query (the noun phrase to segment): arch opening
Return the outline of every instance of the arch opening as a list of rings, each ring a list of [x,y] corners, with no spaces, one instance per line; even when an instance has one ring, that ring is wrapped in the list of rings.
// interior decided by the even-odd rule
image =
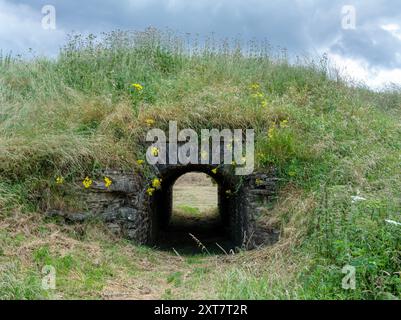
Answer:
[[[245,230],[247,226],[247,207],[243,189],[231,175],[225,174],[223,170],[212,174],[213,167],[203,166],[180,166],[161,172],[162,188],[155,193],[151,204],[154,217],[153,221],[154,225],[152,229],[155,233],[155,243],[158,247],[166,249],[179,249],[183,252],[193,253],[201,250],[213,253],[223,253],[228,252],[232,249],[243,246],[243,242],[246,234]]]
[[[229,245],[229,238],[226,233],[219,214],[218,203],[218,185],[213,178],[203,173],[190,172],[179,177],[174,183],[172,187],[172,210],[170,219],[161,231],[158,241],[159,246],[168,247],[173,247],[181,252],[187,253],[197,252],[204,247],[203,251],[214,252],[223,251],[218,247],[225,248]]]

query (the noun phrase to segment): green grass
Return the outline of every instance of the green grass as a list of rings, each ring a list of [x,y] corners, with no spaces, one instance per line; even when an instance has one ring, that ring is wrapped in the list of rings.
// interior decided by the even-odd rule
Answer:
[[[114,32],[100,40],[76,37],[67,43],[56,59],[37,58],[30,61],[0,57],[0,223],[35,212],[41,213],[54,204],[66,208],[77,205],[67,187],[75,178],[90,175],[98,168],[132,168],[135,160],[144,158],[144,150],[141,141],[148,128],[145,119],[153,119],[157,128],[166,129],[170,120],[178,120],[179,128],[254,128],[256,133],[256,166],[259,172],[275,166],[281,180],[279,200],[267,210],[266,221],[272,218],[283,232],[278,246],[240,255],[246,262],[225,264],[215,262],[213,257],[201,259],[202,263],[211,264],[218,271],[204,274],[196,266],[169,255],[182,270],[163,270],[159,254],[148,248],[136,247],[121,240],[92,239],[58,225],[61,234],[89,246],[95,242],[103,261],[95,264],[86,254],[87,247],[64,248],[60,243],[52,247],[50,241],[38,246],[34,243],[51,235],[40,220],[34,235],[20,227],[6,225],[0,234],[0,264],[14,263],[14,267],[0,276],[0,298],[31,299],[49,297],[40,289],[41,267],[48,262],[59,269],[59,294],[65,298],[101,297],[100,293],[112,279],[119,279],[121,269],[132,277],[168,284],[161,292],[165,298],[180,297],[191,291],[198,297],[246,298],[379,299],[401,297],[400,280],[401,263],[400,228],[383,221],[388,218],[400,222],[401,172],[400,168],[401,132],[401,92],[396,89],[378,93],[363,87],[355,87],[338,78],[329,77],[329,63],[325,60],[291,64],[282,57],[272,57],[263,46],[254,49],[247,55],[231,45],[194,47],[190,55],[180,39],[174,35],[148,30],[142,33]],[[356,266],[356,290],[341,289],[342,267],[347,264]],[[145,273],[132,260],[148,257],[153,267],[151,274]],[[20,257],[12,255],[13,251],[32,242],[34,249]],[[55,183],[56,176],[64,176],[66,186],[58,187]],[[139,93],[129,86],[138,82],[145,88]],[[206,280],[215,286],[210,293],[201,283]],[[351,202],[354,195],[365,197],[365,201]],[[115,248],[135,251],[128,254],[118,253]],[[184,271],[192,276],[176,275]],[[109,252],[114,259],[104,257]]]
[[[185,205],[181,205],[176,208],[178,209],[185,215],[198,216],[200,215],[200,211],[199,208],[189,206]]]
[[[8,264],[2,264],[2,267],[0,277],[0,299],[14,299],[22,300],[29,299],[44,299],[49,297],[48,293],[42,289],[41,284],[41,278],[37,274],[30,272],[23,272],[19,266],[14,263]]]

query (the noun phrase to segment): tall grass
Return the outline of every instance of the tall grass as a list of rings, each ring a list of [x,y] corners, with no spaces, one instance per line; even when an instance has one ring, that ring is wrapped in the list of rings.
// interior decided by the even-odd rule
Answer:
[[[399,167],[401,144],[400,112],[401,95],[398,89],[380,93],[349,85],[339,77],[332,78],[328,60],[287,62],[285,51],[275,56],[268,45],[252,43],[242,48],[238,43],[206,41],[203,45],[171,34],[150,29],[143,32],[114,32],[97,37],[73,36],[61,50],[57,59],[39,58],[29,61],[0,56],[0,207],[3,211],[18,207],[28,210],[44,210],[52,200],[55,177],[62,175],[68,182],[79,176],[90,175],[94,169],[108,167],[131,168],[136,159],[143,156],[143,138],[147,128],[146,119],[153,118],[157,127],[166,128],[169,120],[177,120],[180,127],[205,128],[254,128],[256,132],[256,158],[258,171],[275,166],[282,181],[282,190],[289,190],[287,196],[302,195],[300,206],[280,209],[278,217],[285,230],[290,226],[298,231],[294,251],[312,256],[305,271],[300,269],[294,288],[305,287],[292,295],[280,294],[276,297],[347,298],[365,298],[400,297],[400,227],[387,225],[384,219],[400,220],[401,179]],[[247,297],[267,298],[267,287],[260,284],[249,270],[245,273],[232,272],[227,277],[238,286],[259,283],[241,291]],[[341,269],[345,263],[357,266],[358,291],[349,292],[341,290]],[[222,285],[223,297],[238,297],[233,290]],[[357,206],[351,200],[357,193],[368,199]],[[366,208],[375,204],[381,214],[370,214]],[[131,87],[131,83],[140,83],[144,89],[140,94]],[[308,202],[307,211],[299,208]]]

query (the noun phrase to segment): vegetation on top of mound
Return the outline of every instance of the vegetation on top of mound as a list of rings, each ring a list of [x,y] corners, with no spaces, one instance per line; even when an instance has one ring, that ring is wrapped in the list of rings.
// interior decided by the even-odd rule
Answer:
[[[30,61],[0,57],[0,208],[3,215],[18,208],[23,211],[45,210],[48,204],[63,199],[63,194],[57,186],[57,176],[67,183],[76,177],[90,177],[93,171],[99,168],[117,167],[131,169],[144,157],[142,142],[145,132],[151,127],[167,128],[169,120],[177,120],[180,128],[254,128],[256,133],[256,164],[259,171],[274,165],[282,179],[282,195],[274,211],[283,231],[282,240],[295,256],[306,254],[310,257],[304,270],[294,277],[296,297],[334,298],[379,298],[390,295],[399,297],[401,290],[400,227],[388,225],[384,219],[400,220],[401,93],[397,90],[378,93],[359,86],[352,86],[333,73],[327,60],[289,63],[284,56],[274,57],[267,47],[253,44],[246,50],[227,42],[187,48],[184,40],[172,34],[148,30],[140,33],[116,32],[105,35],[99,40],[92,36],[85,38],[73,36],[56,59],[37,58]],[[270,297],[265,285],[255,285],[255,275],[248,272],[236,271],[227,275],[227,282],[239,286],[227,288],[222,283],[223,297]],[[357,267],[357,291],[344,291],[338,283],[342,276],[341,269],[346,263]],[[354,195],[361,195],[366,199],[359,204],[352,201]],[[288,200],[295,197],[297,205],[287,206]],[[251,295],[246,287],[252,288]]]

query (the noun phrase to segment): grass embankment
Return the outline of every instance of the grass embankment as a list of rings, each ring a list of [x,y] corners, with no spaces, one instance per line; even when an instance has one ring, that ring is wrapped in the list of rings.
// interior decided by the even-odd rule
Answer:
[[[289,64],[284,57],[272,57],[266,48],[253,45],[246,56],[238,48],[225,43],[218,46],[193,47],[190,56],[178,38],[153,32],[135,34],[113,33],[102,40],[73,38],[62,50],[56,60],[41,58],[25,61],[4,57],[0,59],[0,258],[2,271],[0,275],[0,298],[79,297],[100,297],[108,290],[128,291],[127,296],[138,297],[195,297],[248,298],[400,298],[401,286],[401,227],[384,221],[388,219],[400,222],[401,95],[399,91],[375,93],[361,87],[351,87],[342,80],[328,75],[326,61]],[[117,167],[134,168],[136,160],[144,158],[140,141],[150,125],[167,129],[168,120],[177,120],[181,128],[254,128],[256,133],[256,163],[259,171],[275,165],[282,182],[278,201],[266,208],[266,221],[282,229],[281,239],[275,246],[232,256],[179,256],[136,246],[110,236],[100,225],[65,226],[43,219],[41,214],[51,205],[66,209],[75,203],[66,190],[72,179],[88,176],[98,168]],[[46,264],[55,265],[57,272],[57,289],[49,293],[40,289],[41,269]],[[356,290],[343,290],[341,285],[343,265],[356,266]],[[56,177],[64,177],[63,185],[56,184]],[[143,88],[131,87],[132,83],[140,84]],[[353,200],[353,196],[362,197],[366,200]]]

